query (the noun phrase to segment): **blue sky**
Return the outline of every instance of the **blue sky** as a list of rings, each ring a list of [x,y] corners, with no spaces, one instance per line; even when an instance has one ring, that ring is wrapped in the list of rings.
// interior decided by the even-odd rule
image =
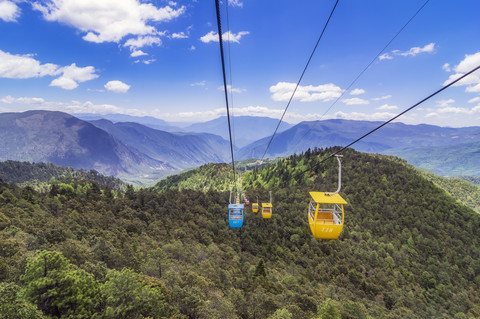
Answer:
[[[141,116],[149,115],[170,121],[206,121],[225,114],[225,110],[217,35],[214,1],[62,0],[27,1],[21,0],[0,0],[0,111],[5,112],[35,109],[59,110],[71,113],[120,113]],[[354,85],[346,91],[352,81],[426,1],[402,0],[376,1],[340,0],[337,7],[285,118],[289,122],[335,118],[366,120],[386,120],[422,99],[457,77],[480,64],[480,2],[476,0],[449,1],[431,0]],[[279,118],[334,4],[334,0],[288,1],[230,0],[228,8],[230,33],[226,34],[226,58],[230,58],[234,115],[252,115]],[[454,127],[480,125],[480,71],[452,87],[398,120],[412,124],[424,123]],[[226,3],[221,4],[223,31],[227,32]],[[325,111],[343,94],[340,100],[324,115]]]

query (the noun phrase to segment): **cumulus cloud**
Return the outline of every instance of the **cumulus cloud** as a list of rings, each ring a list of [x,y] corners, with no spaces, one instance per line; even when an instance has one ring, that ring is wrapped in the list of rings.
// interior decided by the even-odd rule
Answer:
[[[451,72],[451,68],[449,63],[445,63],[442,67],[442,69],[446,71],[447,72]]]
[[[188,38],[190,37],[183,32],[178,32],[180,33],[173,33],[171,36],[171,38],[176,39],[183,39]]]
[[[6,22],[15,22],[20,15],[20,9],[14,2],[6,0],[2,1],[0,0],[0,19]]]
[[[112,0],[90,1],[64,0],[47,0],[43,1],[37,1],[32,4],[33,8],[41,12],[45,20],[50,21],[54,21],[74,27],[83,33],[83,40],[97,43],[110,42],[114,42],[118,43],[128,36],[132,36],[136,37],[150,35],[154,36],[159,34],[159,32],[152,23],[165,22],[169,21],[182,15],[185,11],[185,5],[178,8],[173,8],[171,4],[164,7],[157,7],[150,3],[143,3],[137,0]]]
[[[69,66],[61,67],[55,64],[49,63],[42,64],[41,62],[33,58],[33,55],[14,55],[0,50],[0,77],[14,79],[24,79],[48,76],[61,76],[51,81],[50,86],[55,86],[70,90],[78,87],[78,83],[87,81],[98,77],[94,66],[78,67],[73,63]]]
[[[421,53],[431,53],[434,51],[435,47],[435,43],[432,43],[428,44],[423,47],[413,47],[410,49],[404,52],[401,52],[395,53],[402,56],[415,56]]]
[[[142,63],[148,65],[156,61],[156,59],[152,59],[154,58],[150,59],[138,60],[134,61],[134,63]]]
[[[231,85],[227,85],[227,90],[228,92],[241,93],[246,91],[246,89],[234,88],[233,89]],[[216,89],[223,91],[224,90],[224,86],[222,86],[224,85],[220,86]]]
[[[112,81],[110,81],[105,84],[104,86],[108,91],[116,93],[125,93],[129,90],[131,86],[124,83],[120,81],[116,80]]]
[[[341,119],[361,120],[370,121],[384,121],[389,119],[393,117],[398,114],[386,112],[364,113],[357,112],[345,113],[341,111],[334,113],[334,118]]]
[[[149,55],[141,50],[134,50],[131,54],[130,56],[132,57],[136,57],[140,56]]]
[[[34,109],[41,110],[60,111],[70,113],[70,114],[85,113],[106,114],[117,113],[140,116],[149,115],[142,111],[135,109],[129,109],[109,104],[96,104],[90,101],[82,102],[78,101],[64,102],[47,101],[42,98],[34,97],[17,97],[8,96],[0,98],[0,102],[9,105],[9,110],[17,112],[23,110],[29,110]]]
[[[379,60],[390,60],[394,58],[388,53],[385,53],[379,56]]]
[[[206,81],[204,79],[203,81],[192,83],[189,85],[193,87],[196,86],[204,86],[206,85]]]
[[[366,91],[363,89],[356,88],[353,90],[351,90],[349,94],[352,95],[360,95],[365,93]]]
[[[390,60],[394,58],[394,56],[415,56],[421,53],[433,53],[435,49],[435,43],[432,42],[422,47],[413,47],[406,51],[394,50],[388,53],[385,53],[379,56],[379,60]]]
[[[448,114],[460,114],[469,115],[480,114],[480,104],[470,109],[466,108],[450,106],[441,107],[433,112],[427,114],[427,117],[440,117],[442,113],[443,114],[447,115]]]
[[[250,33],[247,31],[241,31],[236,34],[229,31],[226,32],[222,34],[223,41],[228,41],[236,43],[240,43],[241,38],[245,35],[247,35]],[[214,31],[210,31],[210,32],[200,38],[201,41],[205,43],[214,42],[219,42],[218,35],[218,33]]]
[[[459,78],[469,71],[476,67],[480,65],[480,52],[469,55],[467,54],[463,60],[457,65],[453,69],[455,73],[450,75],[448,79],[442,85],[447,85],[453,81]],[[480,70],[476,71],[458,82],[453,85],[455,86],[466,86],[465,92],[476,93],[480,93]]]
[[[0,99],[0,103],[11,104],[17,103],[20,104],[35,105],[44,103],[46,101],[42,98],[34,97],[23,97],[15,98],[9,95]]]
[[[191,51],[197,50],[195,49],[197,48],[193,45],[191,45],[189,49]]]
[[[476,97],[471,99],[467,102],[470,103],[480,102],[480,97]]]
[[[52,76],[57,75],[60,73],[58,65],[50,63],[42,64],[37,60],[35,60],[31,54],[23,55],[16,55],[5,52],[0,50],[0,77],[6,78],[17,79],[24,79],[36,77],[41,77],[49,75]]]
[[[391,105],[385,104],[380,106],[376,109],[379,110],[391,110],[396,109],[399,107],[395,105]]]
[[[159,46],[162,44],[162,40],[159,37],[155,36],[140,36],[136,38],[131,38],[126,41],[123,45],[125,47],[129,47],[132,52],[132,54],[140,48],[147,46],[151,46],[155,45]]]
[[[359,98],[351,98],[349,99],[343,99],[342,102],[347,105],[364,105],[369,104],[371,103],[367,100]]]
[[[95,72],[95,68],[91,66],[83,67],[77,67],[75,63],[73,63],[69,66],[60,68],[60,70],[63,74],[58,78],[53,80],[50,84],[50,86],[56,86],[64,89],[71,90],[77,88],[79,83],[98,78],[98,76]]]
[[[298,100],[302,102],[310,102],[319,100],[324,102],[330,101],[341,96],[342,89],[332,83],[325,84],[316,86],[308,85],[310,86],[298,86],[297,90],[294,97],[294,100]],[[275,101],[289,101],[296,86],[296,83],[283,82],[279,82],[275,85],[270,87],[270,91],[272,94],[271,98]]]
[[[228,4],[233,7],[243,7],[243,2],[242,2],[239,0],[228,0]]]
[[[449,100],[440,100],[436,101],[437,103],[436,102],[436,107],[446,107],[455,102],[455,100],[451,99],[447,99]]]
[[[379,97],[375,98],[372,98],[373,101],[378,101],[388,99],[392,97],[392,95],[386,95],[384,96]]]

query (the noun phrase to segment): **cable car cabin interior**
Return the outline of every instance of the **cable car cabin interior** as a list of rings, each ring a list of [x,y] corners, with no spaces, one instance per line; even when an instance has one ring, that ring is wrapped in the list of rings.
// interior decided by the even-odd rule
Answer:
[[[320,192],[310,192],[312,199],[309,206],[308,218],[311,230],[315,238],[324,239],[337,239],[342,231],[344,220],[344,212],[343,205],[348,203],[338,194],[329,195],[328,193]]]
[[[243,225],[243,215],[244,205],[242,204],[230,204],[228,205],[229,213],[229,224],[231,228],[241,228]]]
[[[271,218],[272,214],[272,204],[270,203],[262,203],[262,216],[264,219],[268,219]]]
[[[258,203],[252,203],[252,211],[253,213],[257,213],[258,211]]]

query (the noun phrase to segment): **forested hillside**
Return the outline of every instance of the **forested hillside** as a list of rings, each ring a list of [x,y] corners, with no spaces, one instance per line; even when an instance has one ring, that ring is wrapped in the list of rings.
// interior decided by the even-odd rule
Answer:
[[[72,180],[84,180],[96,183],[103,187],[108,187],[114,189],[122,190],[126,189],[127,184],[119,179],[109,176],[104,176],[93,170],[86,171],[81,169],[74,169],[71,167],[63,167],[48,163],[36,163],[13,161],[8,160],[4,162],[0,162],[0,179],[6,182],[23,184],[24,183],[30,186],[42,185],[46,187],[46,184],[72,182]]]
[[[422,174],[429,180],[430,180],[446,191],[448,193],[461,202],[470,207],[479,213],[480,213],[480,187],[472,183],[467,181],[460,178],[446,178],[438,176],[434,174],[423,172]]]
[[[456,201],[437,186],[397,159],[347,151],[343,159],[343,185],[341,194],[348,202],[343,233],[337,241],[320,241],[312,238],[307,221],[308,190],[335,190],[337,181],[337,165],[334,160],[320,161],[333,150],[327,149],[294,156],[244,174],[241,179],[249,197],[264,197],[273,190],[273,218],[267,221],[247,210],[243,229],[229,229],[227,218],[228,192],[213,190],[222,185],[216,176],[232,177],[222,168],[202,168],[204,176],[207,171],[216,186],[207,191],[169,190],[170,185],[164,184],[161,189],[143,189],[136,192],[131,186],[123,193],[116,194],[102,188],[93,188],[86,192],[64,186],[42,193],[33,190],[3,183],[0,188],[0,313],[13,318],[38,318],[40,313],[50,317],[159,318],[164,317],[187,318],[474,318],[480,317],[480,215]]]

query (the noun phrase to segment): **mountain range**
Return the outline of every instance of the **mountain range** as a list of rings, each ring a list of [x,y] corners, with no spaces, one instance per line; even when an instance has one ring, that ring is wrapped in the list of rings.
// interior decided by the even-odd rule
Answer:
[[[244,116],[238,116],[231,119],[232,133],[235,145],[240,148],[245,146],[262,138],[271,136],[278,124],[278,120],[266,117]],[[210,121],[193,124],[184,128],[185,131],[198,132],[205,132],[218,135],[229,141],[229,134],[227,120],[227,116],[223,116]],[[278,131],[281,132],[293,127],[293,125],[282,121]]]
[[[227,117],[223,116],[209,121],[196,123],[178,122],[169,122],[156,118],[147,116],[141,117],[119,114],[109,114],[103,115],[88,113],[75,115],[79,118],[86,121],[107,120],[113,123],[124,122],[131,122],[140,124],[155,129],[173,133],[182,132],[208,133],[220,136],[226,140],[229,140],[229,134],[227,121]],[[232,134],[234,139],[235,146],[241,148],[264,137],[270,136],[273,132],[278,124],[278,120],[267,117],[245,116],[238,116],[231,119]],[[282,122],[279,128],[279,133],[294,126],[286,122]]]
[[[180,128],[164,121],[146,117],[141,118],[121,115],[109,116],[113,120],[99,119],[92,115],[82,115],[90,121],[82,120],[66,113],[45,111],[28,111],[21,113],[0,113],[0,160],[11,160],[37,162],[45,162],[89,170],[94,169],[104,174],[111,175],[139,184],[151,183],[163,177],[182,170],[213,162],[217,163],[230,162],[230,146],[228,141],[228,129],[225,117],[184,127],[173,133],[151,127],[159,124],[171,129]],[[450,128],[427,125],[409,125],[396,122],[386,126],[351,146],[360,151],[395,155],[405,159],[414,165],[444,176],[464,175],[469,176],[480,176],[480,127]],[[346,145],[375,128],[383,122],[344,120],[305,121],[277,133],[266,154],[266,158],[280,157],[303,152],[307,149]],[[263,137],[241,148],[234,148],[236,161],[262,157],[271,135],[278,121],[270,118],[238,117],[235,121],[235,141],[245,143],[257,137]],[[139,120],[149,125],[126,121],[113,121],[118,120]]]
[[[140,183],[151,182],[185,168],[197,166],[209,162],[222,162],[226,160],[228,152],[228,143],[220,137],[209,134],[185,133],[175,134],[153,129],[136,123],[113,123],[106,120],[84,121],[66,113],[45,111],[29,111],[21,113],[0,113],[0,161],[11,160],[35,162],[45,162],[89,170],[94,169],[103,174],[116,176],[131,182]]]
[[[357,151],[387,154],[401,157],[419,167],[427,169],[444,176],[465,175],[480,176],[480,127],[453,128],[422,124],[418,125],[410,125],[394,122],[383,127],[352,146]],[[276,135],[265,156],[271,158],[286,156],[296,153],[300,153],[314,147],[323,148],[335,146],[345,146],[379,126],[383,122],[377,122],[335,119],[331,120],[302,122],[283,132]],[[266,137],[244,147],[238,152],[238,159],[257,158],[262,158],[270,138]]]

